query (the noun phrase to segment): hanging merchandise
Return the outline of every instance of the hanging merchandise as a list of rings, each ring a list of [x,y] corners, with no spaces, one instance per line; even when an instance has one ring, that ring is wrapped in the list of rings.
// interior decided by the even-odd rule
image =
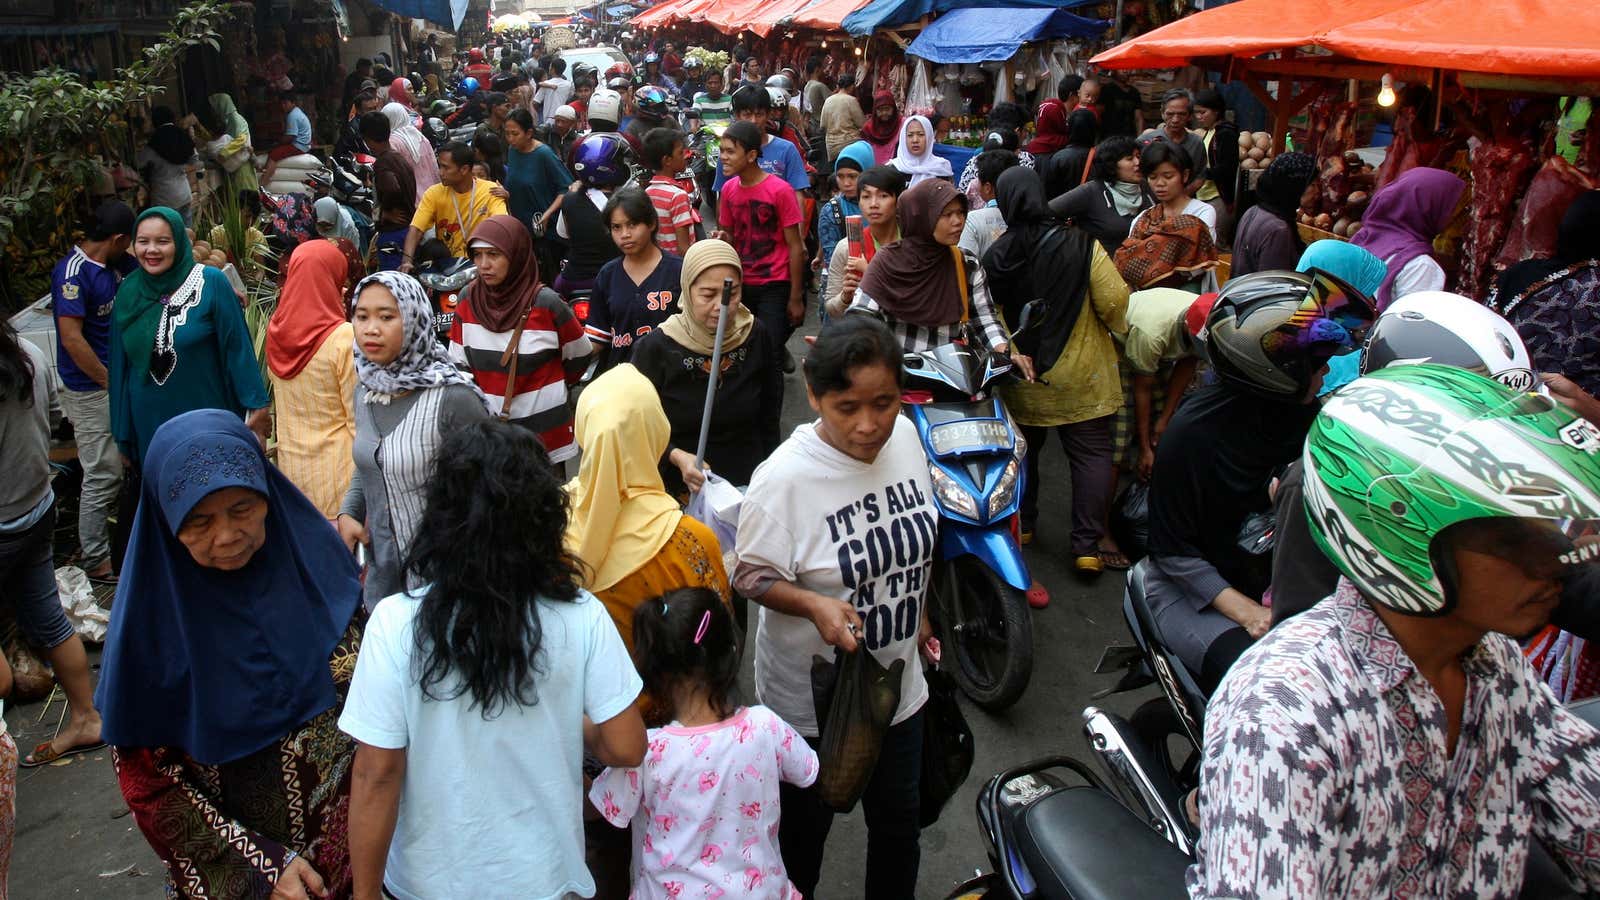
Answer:
[[[971,87],[983,84],[985,80],[983,73],[978,64],[974,63],[966,63],[961,68],[960,82],[963,86]]]
[[[1012,79],[1006,77],[1006,63],[999,63],[999,71],[995,80],[995,92],[992,105],[1011,102],[1013,96]],[[982,64],[987,68],[989,63]]]
[[[935,112],[936,103],[938,99],[934,92],[928,75],[926,62],[919,59],[912,64],[913,70],[911,81],[907,93],[905,112],[909,115],[930,115]]]
[[[1051,51],[1045,55],[1045,59],[1049,74],[1042,84],[1043,91],[1042,96],[1053,97],[1057,96],[1059,85],[1069,71],[1063,61],[1062,44],[1058,43],[1052,44]]]

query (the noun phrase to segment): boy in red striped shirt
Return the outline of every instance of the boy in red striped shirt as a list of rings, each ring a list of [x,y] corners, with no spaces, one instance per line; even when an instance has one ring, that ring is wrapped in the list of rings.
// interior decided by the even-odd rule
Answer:
[[[655,173],[646,188],[660,223],[656,236],[657,244],[663,252],[682,256],[694,242],[694,226],[700,220],[688,193],[678,183],[675,177],[683,167],[685,145],[682,133],[670,128],[656,128],[646,133],[643,142],[643,162]]]

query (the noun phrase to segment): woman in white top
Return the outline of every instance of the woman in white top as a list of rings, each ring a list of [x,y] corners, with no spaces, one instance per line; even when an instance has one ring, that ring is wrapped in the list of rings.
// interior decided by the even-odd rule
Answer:
[[[583,760],[586,747],[605,766],[638,766],[645,756],[646,732],[635,704],[642,683],[603,604],[578,586],[578,561],[562,549],[567,515],[563,488],[532,431],[486,418],[456,430],[444,440],[408,565],[427,586],[385,599],[370,618],[339,727],[358,742],[351,786],[349,846],[355,896],[414,900],[455,897],[561,898],[594,895],[595,883],[585,863],[583,817]]]
[[[1137,231],[1141,220],[1151,215],[1153,209],[1162,208],[1166,217],[1171,218],[1181,215],[1195,216],[1206,224],[1214,242],[1216,238],[1217,217],[1215,208],[1210,204],[1191,197],[1188,187],[1194,175],[1192,158],[1181,148],[1161,139],[1145,147],[1140,156],[1140,171],[1144,173],[1150,193],[1155,197],[1157,206],[1145,211],[1134,223],[1132,230]]]
[[[1432,241],[1447,227],[1467,184],[1454,174],[1439,169],[1420,167],[1406,171],[1375,194],[1363,217],[1361,229],[1351,242],[1367,250],[1385,262],[1388,273],[1376,296],[1380,312],[1396,300],[1415,292],[1443,290],[1446,283],[1445,271],[1432,256]]]
[[[819,419],[803,425],[756,470],[741,507],[735,575],[738,590],[761,608],[755,631],[755,680],[758,699],[814,744],[822,726],[810,685],[812,658],[867,652],[885,667],[902,664],[898,705],[862,801],[868,826],[864,895],[878,900],[914,899],[920,856],[920,784],[923,706],[929,694],[917,650],[931,635],[925,605],[938,526],[927,461],[913,424],[899,413],[904,376],[901,345],[889,328],[871,316],[851,315],[829,324],[804,362],[808,398]],[[814,896],[833,815],[812,787],[782,786],[779,842],[787,876],[804,897]]]
[[[888,162],[908,177],[908,188],[934,177],[953,181],[954,173],[949,161],[934,154],[933,149],[934,130],[930,121],[926,116],[914,115],[904,119],[895,156]]]

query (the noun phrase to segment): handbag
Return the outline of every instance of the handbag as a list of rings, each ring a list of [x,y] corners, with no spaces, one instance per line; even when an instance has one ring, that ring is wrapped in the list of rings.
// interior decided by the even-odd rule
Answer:
[[[836,812],[846,813],[852,810],[870,782],[886,735],[899,704],[901,680],[906,661],[898,658],[886,669],[863,644],[850,654],[836,648],[833,661],[813,655],[811,673],[812,691],[821,731],[818,743],[819,771],[814,787],[821,804]]]
[[[970,773],[975,757],[974,736],[957,700],[957,687],[952,677],[936,666],[924,668],[928,688],[928,699],[922,709],[923,721],[923,738],[920,789],[920,823],[923,828],[929,827],[937,821],[943,808],[954,795]]]

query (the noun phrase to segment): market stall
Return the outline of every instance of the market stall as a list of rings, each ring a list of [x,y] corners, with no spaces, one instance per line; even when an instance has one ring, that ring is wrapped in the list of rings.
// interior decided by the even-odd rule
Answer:
[[[1508,0],[1493,5],[1459,0],[1316,0],[1288,5],[1272,0],[1239,0],[1144,34],[1097,56],[1092,62],[1110,68],[1168,68],[1196,63],[1245,84],[1274,114],[1266,155],[1289,146],[1316,154],[1320,174],[1301,204],[1302,227],[1307,237],[1348,237],[1359,232],[1366,199],[1409,167],[1430,166],[1454,171],[1470,184],[1468,198],[1440,244],[1458,292],[1482,299],[1492,286],[1497,270],[1524,258],[1553,253],[1554,221],[1575,195],[1600,185],[1600,152],[1557,142],[1558,132],[1571,133],[1587,125],[1587,101],[1577,122],[1573,98],[1600,94],[1600,46],[1574,27],[1591,8],[1577,0]],[[1585,129],[1593,144],[1600,129]]]

